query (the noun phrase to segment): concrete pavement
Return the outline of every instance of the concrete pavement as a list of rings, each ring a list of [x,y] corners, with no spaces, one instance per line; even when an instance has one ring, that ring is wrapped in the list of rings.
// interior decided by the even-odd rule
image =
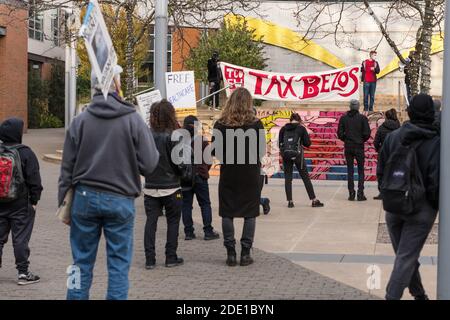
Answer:
[[[389,244],[377,244],[378,226],[385,221],[380,202],[372,200],[364,203],[351,203],[346,200],[346,187],[344,182],[314,182],[317,197],[325,203],[325,208],[311,208],[302,183],[297,180],[294,184],[294,199],[297,206],[293,209],[287,209],[282,180],[271,179],[262,193],[271,198],[272,212],[267,216],[262,216],[257,220],[255,247],[255,264],[246,268],[229,268],[224,265],[225,253],[221,240],[208,242],[202,240],[184,241],[181,227],[179,254],[187,261],[184,266],[172,269],[163,268],[163,261],[165,222],[161,218],[157,237],[158,265],[154,271],[144,271],[143,233],[145,218],[142,199],[137,199],[137,212],[135,234],[135,254],[130,276],[131,281],[130,298],[135,299],[362,299],[382,297],[390,273],[393,254]],[[60,166],[51,163],[41,162],[45,191],[38,207],[37,219],[31,245],[32,251],[32,270],[41,275],[42,283],[24,288],[18,287],[15,282],[16,273],[13,264],[12,248],[10,242],[5,246],[4,268],[0,270],[0,299],[65,299],[65,270],[71,263],[70,249],[68,241],[68,229],[54,218],[56,207],[56,187]],[[32,146],[41,158],[45,153],[53,153],[62,147],[63,130],[31,130],[24,138],[24,142]],[[436,245],[427,245],[424,251],[423,279],[430,296],[434,298],[436,271]],[[91,298],[103,299],[107,279],[105,263],[104,244],[101,243]],[[368,267],[374,264],[381,270],[379,290],[367,290]],[[210,187],[214,215],[213,224],[220,232],[220,219],[217,214],[217,188],[218,178],[211,178]],[[377,192],[375,184],[367,184],[367,195],[370,200]],[[198,206],[194,204],[194,220],[200,225],[201,219]],[[241,223],[238,219],[237,236],[239,240]],[[199,225],[196,230],[199,237],[202,233]]]

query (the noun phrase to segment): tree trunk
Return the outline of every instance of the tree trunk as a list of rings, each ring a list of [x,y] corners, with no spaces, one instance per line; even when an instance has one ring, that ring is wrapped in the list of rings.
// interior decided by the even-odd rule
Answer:
[[[423,44],[423,29],[424,28],[420,27],[417,33],[415,50],[413,54],[412,61],[410,66],[411,78],[410,77],[411,82],[410,86],[411,90],[411,95],[413,96],[419,93],[419,89],[420,71],[421,62],[423,47],[422,42]]]
[[[420,92],[422,93],[429,94],[431,87],[431,47],[432,43],[433,23],[435,7],[433,0],[425,0],[425,11],[423,24],[422,39],[422,44],[423,48],[422,50],[420,63],[421,73],[421,77]]]
[[[134,91],[134,50],[135,44],[134,29],[133,16],[134,6],[125,6],[126,14],[127,36],[127,41],[125,55],[126,64],[125,68],[126,72],[126,94],[127,100],[131,101]]]

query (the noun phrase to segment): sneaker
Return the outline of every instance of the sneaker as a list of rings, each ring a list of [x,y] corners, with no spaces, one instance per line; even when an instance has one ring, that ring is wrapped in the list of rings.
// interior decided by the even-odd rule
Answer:
[[[30,271],[29,271],[25,274],[19,274],[18,279],[18,285],[27,285],[37,283],[40,281],[40,277],[36,275],[35,275]]]
[[[196,239],[196,235],[193,233],[187,233],[185,236],[185,240],[191,240]]]
[[[357,201],[366,201],[367,199],[364,194],[358,194],[357,199]]]
[[[171,260],[173,259],[169,260],[166,259],[165,267],[169,268],[176,267],[182,265],[183,265],[184,261],[183,258],[177,257],[178,258]]]
[[[268,199],[263,203],[262,207],[263,205],[263,211],[264,215],[270,214],[269,213],[271,209],[270,206],[270,200]]]
[[[288,208],[294,208],[294,203],[291,201],[289,201],[288,204]]]
[[[312,202],[312,206],[313,208],[320,207],[324,207],[324,204],[320,202],[321,201],[317,199]]]
[[[382,200],[382,198],[381,194],[380,194],[376,196],[372,199],[377,200]]]
[[[150,260],[146,261],[145,269],[148,270],[152,270],[156,268],[156,261],[154,260]]]
[[[205,233],[204,238],[205,241],[213,240],[221,238],[220,237],[220,236],[217,232],[213,231],[207,233]]]

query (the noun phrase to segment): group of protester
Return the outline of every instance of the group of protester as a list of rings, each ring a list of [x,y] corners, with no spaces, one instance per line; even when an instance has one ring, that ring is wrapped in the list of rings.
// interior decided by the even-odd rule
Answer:
[[[177,254],[180,219],[184,223],[185,241],[196,238],[192,216],[194,194],[200,206],[203,220],[204,241],[218,239],[219,235],[212,226],[212,213],[208,182],[211,160],[203,156],[210,144],[198,131],[196,116],[185,117],[182,128],[177,121],[174,107],[166,100],[153,104],[150,113],[150,129],[132,105],[120,98],[113,83],[106,100],[94,81],[96,93],[87,109],[74,119],[66,135],[59,182],[58,205],[62,204],[69,191],[73,191],[70,224],[70,241],[74,265],[80,270],[80,287],[68,288],[67,299],[88,299],[99,242],[103,232],[106,242],[108,276],[107,299],[127,299],[129,284],[128,278],[133,252],[133,235],[135,215],[135,199],[142,194],[141,176],[146,177],[143,191],[146,216],[144,242],[146,263],[145,268],[150,270],[156,267],[156,233],[158,218],[165,215],[167,222],[167,238],[165,250],[165,267],[177,267],[185,262]],[[395,207],[400,212],[386,211],[386,220],[396,256],[394,267],[387,289],[386,299],[400,299],[406,286],[417,300],[427,298],[420,279],[418,257],[437,215],[439,187],[439,128],[435,109],[438,104],[427,95],[419,94],[412,99],[408,112],[410,120],[401,126],[394,110],[387,111],[385,123],[379,127],[375,140],[375,147],[379,154],[377,174],[383,206],[391,208],[386,190],[397,195],[404,205]],[[215,121],[211,152],[221,163],[218,191],[219,199],[218,213],[222,219],[222,229],[227,256],[226,263],[230,267],[238,265],[234,223],[234,218],[244,218],[239,265],[247,266],[253,263],[251,252],[255,235],[255,225],[262,204],[265,215],[270,211],[269,200],[260,197],[265,178],[261,170],[266,144],[264,126],[254,113],[252,96],[248,90],[238,87],[228,99],[219,119]],[[2,250],[11,230],[18,273],[18,284],[22,285],[39,282],[39,277],[28,270],[30,251],[28,245],[32,231],[36,206],[40,198],[42,187],[37,158],[31,149],[21,144],[24,121],[9,118],[0,125],[0,133],[3,176],[8,168],[22,185],[11,183],[11,190],[0,190],[0,267]],[[337,135],[344,143],[348,174],[349,200],[365,201],[364,188],[364,145],[370,137],[368,119],[359,112],[359,101],[351,100],[350,111],[340,118]],[[292,186],[293,166],[297,167],[313,207],[325,206],[316,197],[307,169],[303,148],[311,146],[311,140],[298,114],[293,113],[288,124],[280,130],[279,144],[285,175],[285,190],[289,208],[293,208]],[[398,159],[402,159],[401,146],[405,146],[404,156],[414,154],[406,159],[416,165],[415,171],[405,171],[413,181],[419,181],[424,190],[420,203],[412,203],[409,197],[392,189],[391,179],[398,178]],[[174,156],[181,150],[194,150],[200,144],[202,157],[200,162],[175,161]],[[183,129],[188,133],[188,148],[179,148],[182,140],[173,139],[174,133]],[[354,186],[354,160],[358,166],[358,191]],[[239,136],[243,136],[242,145],[236,146]],[[411,207],[407,214],[401,214],[406,206]]]

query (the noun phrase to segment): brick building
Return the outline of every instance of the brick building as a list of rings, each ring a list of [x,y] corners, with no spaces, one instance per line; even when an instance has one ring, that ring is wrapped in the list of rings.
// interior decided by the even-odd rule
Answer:
[[[20,118],[27,122],[27,62],[28,58],[27,45],[28,41],[27,30],[27,18],[28,14],[27,9],[22,6],[16,1],[6,1],[6,4],[0,4],[0,122],[8,117],[15,116]]]

